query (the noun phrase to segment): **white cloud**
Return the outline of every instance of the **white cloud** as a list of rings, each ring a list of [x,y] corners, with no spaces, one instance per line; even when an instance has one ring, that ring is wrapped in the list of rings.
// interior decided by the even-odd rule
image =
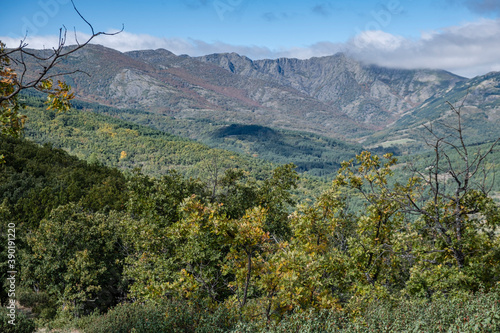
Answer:
[[[449,27],[440,31],[424,32],[419,40],[407,39],[398,36],[388,37],[383,33],[379,33],[383,38],[372,38],[370,43],[357,43],[363,34],[357,36],[348,43],[355,47],[348,47],[352,54],[362,60],[384,66],[407,68],[436,68],[445,69],[458,74],[470,77],[492,71],[499,67],[500,61],[500,20],[489,20],[483,19],[476,22],[464,24],[460,26]],[[395,42],[390,42],[392,37]]]
[[[199,56],[212,53],[229,52],[236,52],[254,59],[274,57],[277,51],[273,51],[266,47],[233,45],[221,42],[209,43],[200,40],[175,38],[163,38],[145,34],[135,34],[127,32],[123,32],[112,36],[101,35],[93,39],[91,43],[104,45],[122,52],[136,50],[164,48],[176,54],[187,54],[191,56]],[[28,48],[38,49],[47,48],[51,48],[57,46],[59,41],[57,36],[28,36],[25,42],[28,44]],[[21,40],[0,36],[0,40],[6,43],[7,47],[17,47]],[[78,32],[78,40],[81,42],[89,38],[90,35]],[[69,36],[65,45],[70,45],[75,44],[75,40],[74,36]]]
[[[40,36],[32,37],[23,41],[20,39],[9,37],[0,36],[0,40],[5,43],[7,47],[12,48],[18,47],[22,44],[27,43],[29,48],[38,49],[51,48],[57,46],[59,38],[54,35],[49,36]]]
[[[352,42],[356,48],[361,49],[378,49],[384,51],[394,51],[401,47],[404,43],[405,39],[399,36],[397,36],[381,31],[370,30],[362,32],[354,38]]]
[[[193,56],[198,56],[212,53],[235,52],[253,59],[288,57],[293,57],[302,59],[330,55],[340,52],[344,52],[351,56],[363,61],[383,66],[403,68],[436,68],[448,70],[457,74],[469,77],[500,69],[500,20],[481,19],[475,22],[464,23],[463,25],[450,27],[437,31],[424,31],[419,39],[410,39],[380,31],[364,31],[345,43],[320,42],[304,47],[273,49],[267,47],[235,45],[220,42],[208,43],[200,40],[173,38],[162,38],[149,35],[142,35],[123,32],[114,36],[101,36],[92,41],[121,51],[164,48],[176,54],[187,54]],[[52,47],[57,45],[58,38],[54,36],[34,36],[28,38],[29,47],[35,48]],[[6,37],[0,37],[10,48],[19,45],[19,41]],[[74,38],[68,37],[68,45],[74,43]],[[79,34],[81,41],[89,35]]]

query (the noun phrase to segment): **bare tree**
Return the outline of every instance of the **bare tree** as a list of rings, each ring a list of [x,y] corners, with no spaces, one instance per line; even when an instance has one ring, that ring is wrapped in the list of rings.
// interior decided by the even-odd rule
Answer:
[[[499,142],[500,138],[491,143],[485,148],[475,150],[465,143],[462,111],[466,96],[459,107],[447,102],[456,120],[455,125],[439,123],[445,131],[442,132],[432,125],[423,125],[433,139],[426,140],[426,144],[433,150],[433,162],[423,171],[411,166],[412,172],[421,185],[418,195],[414,196],[407,194],[406,199],[408,211],[422,216],[426,222],[425,231],[435,240],[445,244],[446,249],[435,249],[434,252],[442,252],[451,251],[458,267],[463,270],[470,249],[466,248],[465,232],[471,217],[475,214],[484,213],[485,202],[492,187],[487,186],[486,180],[487,172],[485,160]]]
[[[70,92],[71,87],[60,81],[54,86],[53,82],[54,78],[83,71],[78,69],[61,73],[54,73],[53,69],[58,66],[62,59],[84,47],[97,37],[103,35],[115,35],[123,31],[123,25],[120,31],[112,33],[108,33],[100,31],[95,31],[93,26],[83,17],[72,0],[73,8],[82,20],[90,27],[91,36],[83,41],[79,41],[75,30],[74,35],[76,45],[70,47],[66,46],[68,31],[64,25],[60,30],[57,46],[45,52],[37,52],[27,49],[26,36],[22,39],[17,47],[6,49],[4,44],[0,42],[0,123],[3,127],[1,133],[16,136],[22,128],[24,118],[17,113],[20,108],[17,97],[21,91],[31,88],[38,90],[48,95],[50,103],[49,107],[64,111],[69,108],[69,100],[74,97]],[[38,67],[34,70],[28,67],[28,63],[36,63]],[[17,73],[12,69],[11,65],[17,66]]]

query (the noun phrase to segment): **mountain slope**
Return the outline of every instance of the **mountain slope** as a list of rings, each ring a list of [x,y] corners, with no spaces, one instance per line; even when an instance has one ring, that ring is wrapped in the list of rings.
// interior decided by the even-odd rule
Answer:
[[[454,107],[456,111],[460,110],[464,134],[467,144],[477,144],[493,141],[500,137],[500,72],[491,72],[459,83],[452,89],[441,95],[430,98],[407,114],[402,117],[391,126],[367,138],[364,144],[370,146],[381,144],[387,147],[392,142],[399,143],[404,142],[415,148],[424,146],[424,138],[430,135],[423,125],[428,126],[431,122],[436,130],[443,129],[443,125],[457,127],[457,118],[451,107]]]
[[[166,50],[142,51],[123,53],[96,45],[89,46],[70,55],[59,64],[56,70],[62,73],[79,69],[86,73],[78,73],[63,77],[74,88],[78,99],[124,108],[134,108],[156,113],[168,114],[181,118],[198,118],[263,125],[322,133],[332,136],[340,136],[351,132],[370,133],[370,126],[361,126],[333,106],[324,103],[292,88],[264,80],[246,78],[229,72],[213,64],[208,64],[186,56],[176,56]],[[32,63],[29,70],[35,74],[37,64]]]
[[[306,129],[311,131],[333,135],[346,133],[353,130],[366,131],[372,126],[361,126],[344,114],[336,107],[322,102],[291,87],[257,77],[247,78],[208,63],[201,62],[196,59],[185,56],[178,57],[165,50],[129,52],[125,53],[136,60],[141,60],[156,68],[164,75],[171,75],[186,84],[186,88],[202,97],[206,101],[204,110],[183,108],[181,116],[187,116],[253,124],[268,125],[293,129]]]
[[[344,113],[360,123],[373,125],[382,128],[398,119],[401,115],[422,103],[430,97],[437,96],[452,88],[458,83],[467,80],[448,72],[435,70],[403,70],[364,65],[352,59],[341,53],[331,56],[304,60],[283,58],[272,60],[261,60],[253,61],[248,58],[232,53],[230,54],[215,54],[199,57],[201,61],[216,64],[229,71],[250,78],[262,78],[282,85],[291,87],[322,102],[340,109]]]
[[[75,88],[77,98],[116,107],[141,109],[153,113],[167,114],[179,118],[206,119],[231,123],[252,124],[312,132],[333,137],[354,139],[368,136],[385,128],[424,103],[427,99],[441,97],[456,85],[467,80],[447,72],[432,70],[399,70],[364,65],[342,54],[305,60],[291,59],[260,60],[254,61],[236,54],[218,54],[195,58],[187,56],[178,56],[166,50],[156,50],[136,51],[123,53],[97,45],[90,45],[67,57],[57,68],[60,72],[79,69],[90,74],[77,73],[63,78]],[[36,64],[32,64],[31,69],[35,70]]]
[[[29,118],[25,131],[25,137],[39,144],[50,144],[57,148],[65,149],[69,153],[79,158],[93,162],[100,162],[108,166],[115,167],[129,171],[139,168],[143,173],[155,176],[160,176],[173,169],[186,175],[195,177],[206,171],[208,165],[216,158],[222,168],[242,168],[253,173],[258,178],[273,169],[270,163],[232,152],[212,148],[196,141],[187,139],[154,129],[93,112],[92,108],[74,108],[69,112],[61,114],[50,110],[44,110],[43,105],[37,97],[25,96],[23,102],[29,106],[23,111]]]
[[[86,119],[78,122],[66,120],[68,126],[72,127],[79,123],[95,123],[95,117],[91,117],[91,112],[104,116],[112,127],[119,123],[117,118],[125,121],[128,129],[134,124],[146,126],[153,129],[153,133],[161,133],[169,141],[180,140],[181,137],[197,141],[211,147],[235,152],[241,155],[245,155],[278,164],[295,163],[298,172],[306,172],[310,175],[331,177],[335,174],[341,162],[352,158],[358,153],[362,151],[362,146],[357,144],[350,144],[331,138],[311,133],[276,129],[258,125],[247,125],[191,119],[176,119],[167,115],[155,114],[129,109],[119,109],[86,102],[73,101],[74,112],[83,111]],[[28,128],[34,130],[28,132],[30,137],[42,143],[48,140],[40,141],[40,136],[53,136],[58,143],[66,136],[61,129],[49,131],[43,130],[43,122],[51,123],[51,119],[41,120],[43,112],[35,113],[29,111],[29,117]],[[128,151],[130,157],[120,161],[120,165],[125,165],[131,161],[130,148],[134,149],[134,145],[140,145],[144,147],[144,142],[134,140],[127,145],[121,140],[122,148],[116,148],[111,160],[115,161],[110,165],[115,165],[122,150]],[[158,164],[160,158],[168,165],[169,158],[159,156],[166,155],[171,151],[167,148],[148,152]],[[93,137],[88,133],[89,138],[81,139],[86,141],[97,139],[103,130],[103,125],[92,125],[91,129],[97,129]],[[83,129],[79,126],[78,135],[74,135],[74,130],[70,130],[72,143],[68,148],[72,149],[79,140],[78,136]],[[88,158],[90,151],[81,147],[75,151],[81,152],[87,150],[81,157]],[[115,142],[119,137],[121,132],[114,130],[115,136],[107,139]],[[147,159],[142,159],[139,163],[143,165],[150,165],[152,161]],[[153,135],[149,133],[143,141],[151,141]],[[181,164],[179,171],[187,167]],[[157,171],[163,166],[156,165]]]
[[[235,53],[215,54],[195,58],[184,55],[178,56],[166,50],[147,50],[122,53],[99,45],[89,45],[63,60],[56,69],[61,73],[79,69],[89,74],[79,73],[63,77],[74,89],[78,99],[120,108],[141,110],[150,114],[153,123],[167,119],[154,115],[164,115],[179,120],[209,121],[207,123],[254,125],[298,131],[304,131],[358,143],[371,148],[379,146],[409,152],[425,149],[422,137],[422,124],[447,118],[450,112],[447,102],[460,103],[469,91],[463,111],[472,142],[480,142],[486,131],[488,139],[498,135],[499,73],[492,73],[471,79],[466,79],[445,71],[435,70],[410,70],[394,69],[362,64],[343,54],[304,60],[283,58],[271,60],[253,60]],[[36,73],[37,64],[31,63],[29,71]],[[165,127],[160,123],[157,128]]]

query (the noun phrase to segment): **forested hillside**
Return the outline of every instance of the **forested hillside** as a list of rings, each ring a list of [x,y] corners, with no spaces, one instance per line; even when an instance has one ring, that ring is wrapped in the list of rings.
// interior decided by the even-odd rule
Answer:
[[[65,48],[61,39],[59,49],[31,51],[20,45],[17,59],[0,45],[0,260],[2,281],[0,331],[34,332],[35,327],[101,332],[417,332],[421,331],[496,332],[500,330],[500,225],[499,186],[494,177],[500,166],[498,123],[498,73],[469,80],[438,70],[398,70],[364,65],[341,54],[304,61],[286,59],[255,61],[233,54],[191,58],[160,50],[123,53],[99,46]],[[75,87],[76,102],[67,83],[53,81],[48,71],[73,73],[65,78]],[[72,70],[81,65],[99,68],[98,75],[91,76]],[[46,103],[28,89],[34,87],[48,99]],[[43,57],[52,54],[54,61],[44,68]],[[15,74],[11,61],[22,74]]]
[[[299,173],[307,175],[299,185],[308,193],[319,194],[326,184],[335,177],[342,162],[350,159],[365,149],[375,154],[394,153],[405,166],[408,161],[424,169],[432,162],[432,154],[428,151],[430,147],[422,148],[422,140],[433,135],[423,128],[419,129],[419,146],[416,153],[407,150],[411,143],[397,144],[405,139],[386,141],[381,135],[378,146],[353,144],[311,133],[284,130],[255,125],[245,125],[194,119],[179,119],[164,115],[156,115],[140,110],[120,109],[79,101],[73,102],[73,110],[64,114],[45,110],[39,94],[28,94],[23,97],[23,102],[30,106],[23,111],[29,118],[25,132],[27,138],[41,144],[50,143],[88,161],[101,163],[128,171],[139,167],[143,173],[154,176],[162,176],[167,170],[174,169],[187,176],[210,177],[209,164],[217,164],[221,170],[229,168],[241,168],[249,171],[259,180],[275,165],[293,163]],[[466,118],[465,137],[468,146],[475,150],[492,143],[493,130],[486,131],[492,136],[479,136],[479,129],[484,122],[479,119],[475,123]],[[500,150],[494,149],[488,156],[488,172],[487,182],[495,192],[500,192],[500,183],[494,181],[494,175],[500,172]],[[399,179],[409,176],[406,169],[398,167],[395,176]],[[451,156],[458,164],[456,152],[451,152]],[[453,118],[449,115],[448,124],[453,126]]]
[[[39,143],[51,142],[68,150],[80,158],[98,160],[109,165],[124,168],[141,167],[146,174],[160,175],[169,167],[193,175],[200,169],[198,163],[210,155],[219,154],[223,160],[232,159],[223,163],[234,166],[239,166],[254,170],[265,165],[261,160],[279,164],[296,163],[299,172],[306,172],[310,175],[333,177],[343,161],[353,157],[363,150],[361,146],[305,132],[295,132],[254,125],[244,125],[193,119],[176,119],[169,116],[153,114],[138,110],[122,110],[90,103],[75,101],[71,113],[61,114],[43,112],[43,103],[38,97],[26,95],[23,101],[31,106],[24,111],[30,120],[27,125],[26,136]],[[106,140],[102,140],[106,125],[108,130],[120,128],[120,132],[107,134]],[[212,150],[193,141],[193,140],[220,150]],[[122,150],[126,152],[127,158],[120,158]],[[239,154],[230,154],[219,149],[233,151]],[[103,148],[93,149],[99,145]],[[184,145],[184,149],[176,148]],[[164,160],[168,157],[174,160]],[[99,135],[95,136],[95,130]]]
[[[207,165],[207,177],[189,178],[172,170],[161,170],[163,176],[151,177],[132,170],[125,174],[95,161],[82,161],[48,145],[39,147],[29,141],[2,137],[0,151],[5,161],[1,166],[1,212],[3,221],[16,225],[19,271],[19,303],[32,308],[39,325],[78,327],[88,332],[169,331],[173,329],[212,332],[264,331],[286,332],[293,330],[363,332],[367,329],[416,330],[428,327],[468,331],[477,326],[479,331],[495,332],[500,326],[498,311],[500,241],[499,237],[500,209],[492,198],[481,168],[488,165],[491,146],[475,147],[446,144],[425,159],[427,167],[415,160],[400,164],[390,153],[380,157],[366,151],[344,163],[328,189],[311,201],[298,202],[292,193],[301,180],[291,163],[272,169],[265,167],[249,171],[254,164],[243,156],[222,152],[221,158],[241,158],[245,164],[237,168],[232,165],[216,170],[217,161]],[[208,151],[208,147],[154,130],[85,111],[60,114],[32,112],[33,125],[40,121],[41,136],[66,131],[60,140],[72,151],[90,146],[103,153],[95,158],[120,154],[126,144],[144,148],[146,157],[158,149],[166,150],[179,144]],[[85,126],[106,145],[98,145],[85,131]],[[121,155],[108,164],[121,167]],[[241,130],[230,126],[224,130]],[[2,256],[8,256],[4,246]]]
[[[35,97],[26,97],[24,101],[30,106],[24,111],[29,119],[25,133],[26,137],[41,144],[51,143],[80,158],[130,171],[136,168],[149,175],[160,176],[164,174],[169,170],[174,169],[188,176],[199,176],[201,171],[211,164],[218,164],[220,168],[231,168],[240,167],[253,172],[259,177],[270,170],[270,165],[254,159],[246,158],[241,155],[218,149],[213,149],[200,143],[145,126],[139,125],[96,113],[92,109],[81,107],[65,113],[44,110],[43,101]]]

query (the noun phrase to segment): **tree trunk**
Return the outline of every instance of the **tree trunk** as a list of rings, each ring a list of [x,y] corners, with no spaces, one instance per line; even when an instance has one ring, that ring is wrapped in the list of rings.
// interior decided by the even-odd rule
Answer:
[[[250,283],[252,264],[252,257],[251,252],[247,252],[247,274],[245,283],[244,294],[243,298],[242,307],[246,304],[247,299],[248,289]]]

